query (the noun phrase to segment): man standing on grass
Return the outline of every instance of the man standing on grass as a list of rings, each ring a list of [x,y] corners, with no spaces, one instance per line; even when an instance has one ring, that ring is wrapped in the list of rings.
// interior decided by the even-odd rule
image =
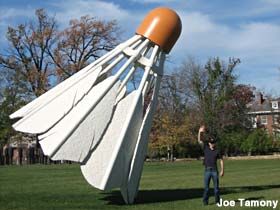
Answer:
[[[209,186],[211,178],[212,178],[214,186],[215,201],[217,204],[220,200],[219,184],[219,180],[217,164],[217,159],[220,159],[220,163],[221,169],[220,174],[221,178],[224,174],[224,163],[221,155],[216,147],[216,142],[214,138],[207,132],[205,127],[204,125],[200,127],[198,135],[198,141],[202,146],[203,144],[204,157],[204,161],[203,163],[205,167],[204,180],[204,186],[203,201],[204,205],[208,205],[209,195]]]

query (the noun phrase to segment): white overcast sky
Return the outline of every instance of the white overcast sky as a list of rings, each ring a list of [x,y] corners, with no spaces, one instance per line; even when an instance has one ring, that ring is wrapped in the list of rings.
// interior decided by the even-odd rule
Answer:
[[[237,68],[238,79],[239,83],[250,84],[258,88],[274,95],[280,96],[280,72],[278,69],[280,66],[280,0],[199,0],[118,0],[114,1],[104,0],[47,0],[43,1],[35,0],[0,0],[0,52],[8,45],[4,35],[8,25],[16,26],[16,24],[25,22],[33,18],[35,9],[40,8],[44,8],[50,15],[54,13],[61,27],[66,26],[70,19],[77,18],[87,14],[98,18],[107,20],[116,19],[123,32],[122,37],[122,41],[132,36],[135,30],[147,12],[155,7],[166,6],[176,10],[182,19],[183,30],[180,38],[170,55],[172,63],[169,68],[179,66],[181,62],[189,56],[192,56],[203,64],[208,58],[218,56],[226,61],[231,57],[240,58],[242,63]]]

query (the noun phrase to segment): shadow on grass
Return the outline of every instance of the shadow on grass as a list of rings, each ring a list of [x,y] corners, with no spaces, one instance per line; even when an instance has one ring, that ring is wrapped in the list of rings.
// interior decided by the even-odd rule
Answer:
[[[172,201],[185,200],[197,198],[202,198],[203,188],[192,188],[188,189],[169,189],[147,190],[140,190],[134,204],[145,204],[150,203],[167,202]],[[262,185],[258,186],[249,186],[225,187],[221,189],[221,195],[237,193],[251,192],[271,189],[280,188],[280,185]],[[120,191],[113,191],[108,193],[104,193],[105,197],[101,199],[107,201],[109,205],[125,205],[121,195]],[[253,198],[248,198],[249,201]],[[256,198],[260,200],[260,197]]]
[[[243,198],[246,200],[257,200],[264,199],[264,196],[259,196],[257,197],[253,197]],[[236,203],[241,201],[239,200],[235,200]]]

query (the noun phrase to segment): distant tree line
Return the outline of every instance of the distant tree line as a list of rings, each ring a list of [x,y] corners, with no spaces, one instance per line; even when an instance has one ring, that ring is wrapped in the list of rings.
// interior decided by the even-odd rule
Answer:
[[[203,65],[191,58],[183,62],[181,66],[169,75],[165,75],[162,82],[159,100],[158,112],[155,117],[151,137],[151,142],[149,146],[149,158],[168,158],[171,160],[175,157],[183,158],[186,157],[200,157],[203,151],[197,142],[197,134],[199,126],[203,124],[207,126],[211,135],[216,138],[221,151],[227,156],[236,155],[250,155],[265,154],[280,150],[280,141],[276,140],[263,128],[253,129],[251,117],[247,114],[248,112],[247,104],[254,99],[254,87],[247,85],[238,84],[235,72],[236,66],[241,63],[240,59],[229,58],[228,63],[217,58],[211,58]]]
[[[263,154],[274,150],[279,147],[265,131],[261,129],[253,130],[246,105],[254,98],[252,87],[247,85],[237,84],[237,77],[235,73],[236,66],[240,64],[240,60],[231,58],[226,62],[216,57],[209,59],[204,65],[191,58],[186,59],[177,69],[172,69],[171,75],[164,75],[162,80],[158,107],[151,132],[148,157],[153,158],[167,157],[172,160],[176,157],[199,157],[202,151],[197,142],[197,132],[200,125],[205,124],[218,141],[222,151],[227,155],[244,154]],[[108,51],[114,48],[120,41],[119,37],[120,31],[116,21],[104,21],[88,16],[84,16],[79,19],[71,20],[66,28],[60,29],[57,20],[49,15],[42,9],[37,9],[35,15],[35,20],[13,27],[8,27],[7,34],[8,48],[0,52],[0,150],[13,137],[22,138],[10,126],[15,122],[9,119],[9,115],[33,99],[39,96],[60,82],[69,77]]]

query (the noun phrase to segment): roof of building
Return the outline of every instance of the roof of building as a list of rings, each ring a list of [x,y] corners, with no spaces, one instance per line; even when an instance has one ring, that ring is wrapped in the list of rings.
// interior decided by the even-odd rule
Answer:
[[[255,100],[247,105],[247,107],[250,109],[249,114],[269,114],[276,113],[276,114],[280,113],[280,98],[265,98],[261,95],[263,94],[259,94],[259,96],[255,97]],[[272,102],[278,102],[277,107],[278,108],[273,108],[272,106]]]

